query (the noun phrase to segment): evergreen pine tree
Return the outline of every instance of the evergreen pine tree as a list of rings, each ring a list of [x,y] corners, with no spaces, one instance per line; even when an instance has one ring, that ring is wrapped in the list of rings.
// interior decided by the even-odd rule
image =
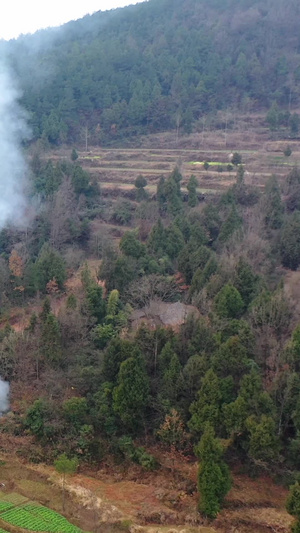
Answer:
[[[292,270],[296,270],[300,264],[300,212],[295,212],[287,219],[282,230],[280,242],[280,250],[282,265]]]
[[[187,185],[187,189],[189,194],[188,201],[188,205],[191,207],[196,207],[197,203],[198,203],[197,190],[198,183],[196,177],[193,175],[192,175]]]
[[[300,533],[300,486],[299,482],[297,482],[292,486],[290,487],[290,491],[286,504],[286,508],[289,514],[290,514],[295,517],[296,521],[292,524],[291,531],[293,533]]]
[[[281,227],[283,222],[283,217],[284,209],[283,204],[281,199],[281,195],[279,185],[276,176],[271,176],[266,184],[265,191],[265,202],[264,206],[265,218],[265,223],[268,228],[273,229],[277,229]]]
[[[203,378],[201,387],[198,393],[198,397],[195,402],[192,403],[190,407],[191,418],[188,425],[190,429],[195,435],[200,436],[203,432],[207,421],[213,428],[217,428],[220,425],[221,417],[222,393],[221,392],[219,379],[212,369],[209,369]]]
[[[137,355],[128,359],[121,363],[118,378],[118,384],[113,393],[113,407],[115,412],[120,418],[123,424],[126,429],[135,432],[139,430],[144,422],[145,412],[148,405],[149,397],[149,382],[145,367],[144,361],[141,355]]]
[[[213,428],[207,424],[203,435],[195,451],[200,460],[198,475],[198,488],[200,495],[200,499],[198,507],[200,512],[211,518],[215,518],[219,512],[223,503],[225,497],[231,486],[231,478],[229,469],[223,459],[223,450],[219,440],[215,438],[215,434]]]

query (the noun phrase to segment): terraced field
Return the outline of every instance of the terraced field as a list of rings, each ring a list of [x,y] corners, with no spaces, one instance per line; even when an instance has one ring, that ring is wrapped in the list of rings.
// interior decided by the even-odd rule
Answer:
[[[25,530],[32,532],[59,533],[81,533],[80,529],[72,524],[60,514],[50,509],[28,499],[16,493],[1,495],[0,503],[0,525],[4,527],[0,529],[0,533],[9,533],[4,529],[6,525],[11,526],[18,532],[18,529]]]
[[[141,175],[145,176],[148,182],[147,189],[151,194],[155,192],[157,184],[161,176],[167,176],[178,165],[183,176],[183,190],[185,187],[192,173],[198,178],[199,192],[206,193],[213,193],[224,190],[234,183],[237,169],[228,170],[227,166],[230,160],[230,150],[215,150],[140,148],[123,149],[119,148],[107,149],[92,148],[89,153],[79,152],[79,163],[98,180],[103,190],[117,189],[121,192],[131,189],[137,176]],[[248,183],[262,187],[270,175],[274,174],[283,179],[291,168],[300,162],[300,152],[296,152],[297,146],[293,147],[293,155],[288,158],[271,143],[267,151],[265,147],[255,150],[240,149]],[[205,171],[204,164],[206,160],[209,164],[209,168]],[[61,153],[57,152],[55,157],[62,157]]]

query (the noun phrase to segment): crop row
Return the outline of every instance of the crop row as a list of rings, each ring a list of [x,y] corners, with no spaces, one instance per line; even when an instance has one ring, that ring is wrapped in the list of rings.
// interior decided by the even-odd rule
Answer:
[[[0,512],[7,510],[13,507],[13,504],[9,502],[4,501],[0,501]]]
[[[1,514],[1,519],[15,526],[19,527],[33,531],[48,531],[51,533],[51,529],[46,528],[47,524],[42,520],[34,517],[29,513],[21,508],[14,508]]]
[[[46,507],[31,504],[27,504],[22,508],[38,517],[43,519],[46,521],[50,521],[52,525],[59,526],[60,530],[66,533],[80,533],[81,531],[80,529],[73,525],[64,517],[58,513]]]
[[[80,533],[81,530],[67,521],[64,517],[53,511],[44,507],[36,505],[25,505],[27,506],[11,509],[1,514],[1,519],[10,524],[34,532],[57,533]]]

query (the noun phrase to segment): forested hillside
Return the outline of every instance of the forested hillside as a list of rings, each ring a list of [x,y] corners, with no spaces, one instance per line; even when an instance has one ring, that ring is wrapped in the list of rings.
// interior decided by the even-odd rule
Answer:
[[[60,475],[80,469],[88,488],[94,522],[87,530],[97,532],[105,521],[97,507],[95,483],[139,483],[136,495],[122,488],[121,498],[107,490],[114,507],[117,499],[125,513],[112,520],[112,531],[135,532],[125,517],[142,525],[210,525],[223,533],[232,528],[242,533],[288,532],[291,520],[284,508],[287,489],[275,487],[274,479],[286,487],[294,483],[287,507],[300,526],[300,458],[300,176],[297,137],[299,132],[300,74],[299,2],[295,0],[150,0],[135,6],[94,15],[0,45],[23,91],[21,98],[32,128],[32,140],[21,143],[24,156],[24,209],[21,226],[15,227],[17,217],[0,230],[0,376],[10,388],[9,406],[0,403],[0,451],[25,463],[47,463],[46,472],[58,463]],[[11,164],[3,169],[3,187],[13,177],[15,136],[15,129],[6,145],[8,123],[16,117],[16,132],[21,118],[10,111],[18,104],[12,97],[1,134],[5,153]],[[249,476],[265,476],[259,491],[245,494]],[[123,140],[143,133],[150,134],[128,147]],[[206,116],[212,117],[215,128],[205,132]],[[274,487],[265,498],[264,485]],[[102,147],[116,139],[115,147]]]
[[[274,102],[288,110],[299,101],[300,65],[300,48],[298,26],[300,7],[296,0],[261,1],[257,0],[151,0],[138,5],[105,13],[99,12],[59,28],[41,31],[32,36],[25,36],[3,45],[20,80],[23,91],[23,104],[29,112],[34,138],[41,136],[52,145],[83,140],[88,136],[92,143],[99,143],[122,136],[181,127],[188,133],[202,116],[222,108],[231,110],[245,108],[255,110],[269,107]]]
[[[82,467],[96,468],[108,460],[139,465],[141,472],[163,472],[159,452],[194,461],[195,454],[201,461],[199,471],[200,511],[196,523],[203,516],[216,517],[231,485],[228,467],[235,468],[242,463],[251,474],[271,473],[287,483],[297,479],[299,467],[299,310],[296,296],[299,283],[297,269],[300,263],[299,170],[293,168],[280,183],[273,175],[262,190],[247,183],[242,164],[236,165],[236,183],[225,192],[205,199],[197,193],[197,179],[191,176],[184,194],[181,186],[182,176],[178,167],[166,178],[159,179],[155,196],[148,195],[146,179],[141,175],[136,181],[130,199],[103,197],[98,186],[81,166],[77,153],[73,150],[67,159],[51,161],[36,155],[32,158],[32,190],[41,207],[32,224],[25,230],[4,229],[1,233],[1,326],[0,355],[1,375],[11,383],[11,413],[1,421],[1,447],[8,452],[12,444],[23,458],[35,462],[41,460],[51,463],[62,453],[78,458]],[[171,520],[184,521],[189,505],[196,507],[196,485],[183,476],[180,486],[187,500],[175,520],[176,502],[170,505]],[[164,309],[177,302],[192,305],[183,319],[164,325]]]

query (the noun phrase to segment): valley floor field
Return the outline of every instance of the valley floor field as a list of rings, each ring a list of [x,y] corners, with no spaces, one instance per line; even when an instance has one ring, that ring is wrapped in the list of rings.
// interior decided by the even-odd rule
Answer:
[[[252,479],[238,473],[234,474],[233,486],[226,500],[225,507],[214,523],[205,522],[196,512],[197,495],[196,490],[196,478],[197,466],[195,462],[184,461],[179,457],[175,458],[166,452],[152,449],[161,463],[161,468],[155,473],[145,473],[137,466],[102,464],[98,471],[84,470],[67,480],[66,487],[67,494],[65,511],[62,510],[61,479],[52,466],[25,464],[16,457],[11,458],[5,454],[3,458],[5,462],[0,471],[0,481],[5,484],[0,493],[0,527],[11,533],[21,533],[16,525],[19,519],[16,511],[13,519],[4,517],[8,511],[1,508],[1,502],[10,502],[14,509],[28,507],[31,521],[28,528],[22,527],[23,531],[43,531],[57,533],[57,529],[45,526],[38,530],[33,524],[34,519],[46,512],[39,505],[47,507],[65,515],[71,524],[63,529],[59,528],[59,532],[74,533],[80,532],[77,528],[86,531],[99,531],[116,532],[123,531],[153,533],[183,532],[188,533],[230,533],[264,533],[270,531],[278,533],[288,533],[292,519],[285,510],[287,490],[277,486],[267,477]],[[63,519],[54,514],[56,522],[62,523]],[[48,510],[48,518],[52,511]]]

